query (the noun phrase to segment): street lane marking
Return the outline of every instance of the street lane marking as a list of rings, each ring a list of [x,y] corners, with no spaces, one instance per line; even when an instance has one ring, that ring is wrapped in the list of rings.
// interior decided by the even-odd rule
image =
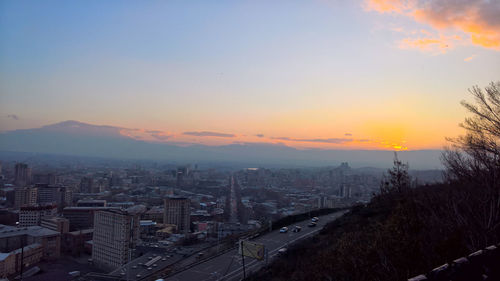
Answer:
[[[310,232],[311,228],[304,228],[308,224],[308,220],[298,223],[294,224],[304,226],[302,233],[303,235],[292,240],[268,252],[269,257],[274,257],[279,253],[275,253],[280,249],[288,244],[294,243],[296,241],[322,230],[325,225],[337,219],[349,211],[341,211],[332,216],[325,215],[319,218],[325,218],[320,220],[317,228],[311,231]],[[254,240],[257,241],[266,241],[274,243],[279,242],[283,242],[279,238],[283,237],[279,232],[279,228],[270,233],[264,234],[267,236],[262,236]],[[183,271],[178,273],[173,276],[168,278],[168,280],[181,280],[174,276],[189,272],[198,272],[204,275],[209,275],[210,273],[203,272],[198,270],[188,269],[188,271]],[[247,267],[249,270],[253,267],[264,262],[261,261],[254,260],[249,263]],[[235,273],[242,272],[241,267],[221,277],[225,279],[228,278]],[[227,253],[215,258],[216,259],[221,258],[232,258],[234,254],[230,252]],[[300,233],[287,233],[290,238],[294,237]],[[278,238],[278,242],[276,239],[269,239],[273,237]],[[201,279],[204,280],[212,280],[212,277],[207,279]],[[265,245],[270,248],[274,245]],[[200,279],[204,277],[199,277],[196,279]],[[210,259],[213,261],[215,259]]]
[[[269,251],[268,255],[270,255],[275,252],[276,252],[280,249],[288,244],[292,243],[302,238],[312,234],[321,230],[322,229],[318,229],[311,232],[301,236],[273,250]],[[230,276],[236,273],[237,274],[242,272],[242,268],[238,268],[238,269],[231,272],[224,276],[222,277],[225,278],[230,278]],[[246,268],[250,269],[252,267],[257,264],[262,261],[260,261],[254,260],[250,262]],[[277,253],[273,255],[272,254],[273,258]]]

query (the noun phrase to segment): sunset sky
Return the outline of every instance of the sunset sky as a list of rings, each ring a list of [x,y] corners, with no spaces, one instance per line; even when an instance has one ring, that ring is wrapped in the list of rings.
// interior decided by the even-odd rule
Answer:
[[[485,86],[490,82],[500,80],[500,1],[470,0],[450,0],[402,1],[397,0],[248,1],[0,1],[0,131],[38,127],[67,120],[124,128],[123,134],[150,141],[216,144],[243,142],[281,143],[298,148],[369,149],[441,149],[447,136],[456,136],[462,132],[458,126],[466,114],[459,101],[469,98],[467,89],[474,85]]]

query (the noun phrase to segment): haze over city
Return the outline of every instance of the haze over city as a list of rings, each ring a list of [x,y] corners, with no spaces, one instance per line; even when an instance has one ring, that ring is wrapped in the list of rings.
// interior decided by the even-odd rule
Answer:
[[[64,1],[0,0],[0,281],[304,281],[500,281],[500,0],[260,0],[252,1],[106,0]]]

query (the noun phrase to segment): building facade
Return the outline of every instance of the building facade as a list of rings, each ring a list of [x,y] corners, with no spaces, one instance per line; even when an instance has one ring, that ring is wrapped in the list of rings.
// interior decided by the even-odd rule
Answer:
[[[115,269],[128,262],[131,254],[131,249],[135,248],[139,235],[139,224],[140,218],[138,214],[129,212],[124,210],[112,210],[101,210],[95,213],[94,224],[93,240],[92,259],[95,265],[104,269]]]
[[[163,224],[173,224],[177,226],[177,231],[182,234],[186,234],[189,233],[190,227],[190,201],[188,198],[178,197],[169,197],[164,200],[164,213]]]
[[[92,193],[93,185],[93,178],[89,177],[83,177],[80,182],[80,192],[83,193]]]
[[[18,209],[22,206],[32,206],[37,204],[38,196],[38,189],[36,188],[22,187],[16,187],[14,190],[14,208]]]
[[[57,205],[46,205],[44,206],[24,206],[20,208],[19,215],[19,223],[21,227],[34,226],[40,225],[42,218],[47,216],[50,217],[57,215]]]
[[[19,228],[0,224],[0,253],[8,253],[21,248],[37,243],[41,245],[42,249],[43,259],[48,260],[56,259],[60,257],[61,239],[61,234],[55,231],[39,226],[19,227]]]
[[[62,234],[69,232],[69,220],[65,218],[59,217],[43,217],[40,224],[41,226],[54,231],[58,232]]]
[[[17,163],[15,166],[15,173],[14,184],[19,187],[24,187],[30,184],[31,182],[31,170],[28,166],[27,164],[21,163]]]
[[[105,207],[67,207],[62,210],[63,217],[68,219],[70,223],[70,231],[89,229],[94,227],[94,222],[95,212],[102,210],[118,209],[119,208]]]

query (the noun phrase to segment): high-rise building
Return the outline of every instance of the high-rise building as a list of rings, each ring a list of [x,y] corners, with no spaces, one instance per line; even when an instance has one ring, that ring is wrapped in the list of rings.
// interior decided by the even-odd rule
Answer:
[[[40,184],[55,185],[56,183],[56,177],[54,174],[50,173],[46,174],[37,174],[33,175],[32,183],[36,184]]]
[[[104,210],[95,212],[93,238],[92,259],[96,265],[104,269],[116,269],[129,261],[131,253],[131,249],[135,248],[139,235],[140,212],[145,209],[143,205],[141,210],[137,209],[132,207],[126,210]]]
[[[31,206],[36,205],[37,201],[38,197],[37,199],[38,190],[37,188],[21,187],[16,187],[14,190],[14,207],[17,209],[21,207],[22,206]]]
[[[351,186],[347,184],[343,184],[340,186],[339,195],[340,197],[349,198],[351,198],[352,192]]]
[[[69,188],[61,186],[53,186],[46,184],[35,184],[38,189],[38,204],[57,204],[61,211],[65,207],[71,205],[72,201],[72,192]]]
[[[100,178],[96,180],[92,187],[92,193],[99,193],[105,191],[109,189],[109,180],[106,178]]]
[[[93,179],[90,177],[84,177],[81,179],[80,186],[80,192],[83,193],[92,193],[93,189]]]
[[[57,205],[47,205],[45,206],[24,206],[20,207],[19,216],[19,223],[21,227],[34,226],[40,225],[42,218],[47,216],[49,217],[57,215]]]
[[[169,197],[164,200],[164,215],[163,224],[176,224],[178,233],[186,234],[190,231],[190,201],[188,198],[178,197]]]
[[[73,190],[69,187],[62,187],[61,192],[62,192],[61,197],[61,202],[60,207],[64,208],[64,207],[68,206],[72,206],[73,200]]]
[[[176,183],[177,187],[181,187],[185,184],[185,180],[190,174],[190,166],[188,165],[186,166],[179,167],[177,168],[176,177]]]
[[[111,186],[120,186],[121,184],[121,180],[120,176],[114,173],[111,174],[111,179],[109,184],[111,188]]]
[[[15,173],[14,184],[19,187],[25,187],[25,186],[30,184],[31,182],[31,170],[28,166],[27,164],[21,163],[17,163],[15,166]]]
[[[38,189],[38,203],[41,204],[48,204],[52,203],[59,204],[61,203],[62,196],[61,191],[61,187],[54,186],[50,186],[47,184],[35,184]]]

